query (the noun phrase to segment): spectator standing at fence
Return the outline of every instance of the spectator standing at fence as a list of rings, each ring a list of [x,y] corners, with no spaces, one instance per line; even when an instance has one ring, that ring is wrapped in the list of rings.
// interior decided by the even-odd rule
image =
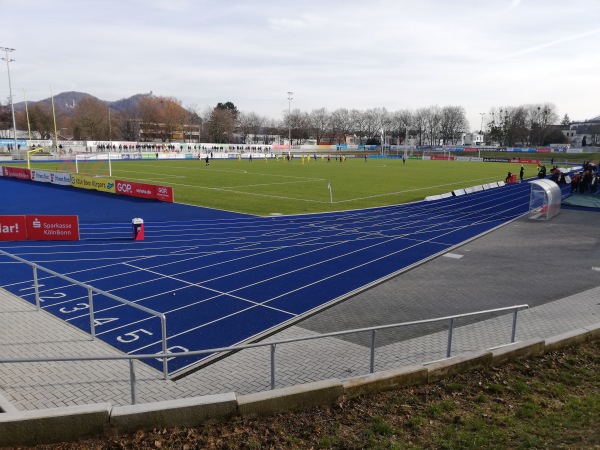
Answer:
[[[520,182],[523,182],[524,176],[524,167],[525,166],[521,165],[520,172],[519,171]]]

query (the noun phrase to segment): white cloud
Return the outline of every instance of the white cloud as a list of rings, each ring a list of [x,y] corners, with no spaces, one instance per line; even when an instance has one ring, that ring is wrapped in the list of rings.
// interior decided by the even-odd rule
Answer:
[[[412,109],[433,104],[465,106],[473,128],[479,128],[480,114],[493,106],[549,101],[575,119],[599,115],[598,104],[588,95],[600,72],[600,60],[594,56],[600,47],[599,10],[597,0],[474,0],[401,2],[396,0],[336,0],[320,1],[264,0],[260,2],[203,0],[53,0],[1,0],[3,23],[0,33],[0,45],[16,48],[11,70],[14,93],[25,89],[29,100],[48,98],[51,83],[55,92],[71,90],[85,91],[109,101],[143,92],[174,96],[184,104],[213,105],[220,101],[232,101],[241,109],[280,119],[287,106],[287,90],[295,91],[294,106],[306,111],[321,107]],[[8,96],[6,74],[0,69],[0,99]]]

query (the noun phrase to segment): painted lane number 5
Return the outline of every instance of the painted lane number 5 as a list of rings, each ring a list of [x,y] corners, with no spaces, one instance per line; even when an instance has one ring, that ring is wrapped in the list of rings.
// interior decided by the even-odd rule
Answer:
[[[124,343],[128,343],[133,342],[139,339],[141,333],[152,336],[154,334],[144,329],[139,329],[125,334],[118,337],[117,338],[118,341]]]

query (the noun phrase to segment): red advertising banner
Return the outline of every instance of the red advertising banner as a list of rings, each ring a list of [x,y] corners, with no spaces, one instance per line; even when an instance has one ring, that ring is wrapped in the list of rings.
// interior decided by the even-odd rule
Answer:
[[[515,158],[514,158],[513,158],[508,161],[511,163],[531,164],[540,164],[540,161],[536,159]]]
[[[29,169],[13,167],[6,166],[2,166],[3,176],[27,180],[31,180],[31,174]]]
[[[39,215],[25,215],[27,230],[27,240],[79,240],[78,216],[61,216]]]
[[[27,232],[25,216],[0,216],[0,241],[22,241],[27,239]]]
[[[538,153],[550,153],[552,152],[552,148],[548,147],[540,147],[535,151]]]
[[[174,194],[173,189],[172,187],[162,186],[156,186],[156,199],[166,202],[174,202]]]
[[[156,199],[156,186],[148,184],[139,183],[127,181],[119,180],[115,180],[115,193],[120,195],[124,195],[145,198],[152,199]]]

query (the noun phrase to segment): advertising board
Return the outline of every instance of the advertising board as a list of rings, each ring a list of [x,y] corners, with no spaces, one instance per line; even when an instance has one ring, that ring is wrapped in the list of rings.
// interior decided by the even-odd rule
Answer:
[[[71,174],[71,185],[78,188],[92,189],[104,192],[115,193],[115,186],[114,179],[110,178],[100,177],[95,177],[77,174]]]
[[[119,180],[115,180],[115,193],[119,195],[124,195],[136,197],[152,199],[156,198],[156,186],[148,184],[138,183],[129,181]]]
[[[27,240],[79,240],[78,216],[33,215],[25,216],[27,232]]]
[[[173,189],[172,187],[164,186],[156,186],[156,199],[157,199],[164,202],[174,202],[174,194]]]
[[[0,216],[0,241],[21,241],[27,239],[27,233],[25,216]]]
[[[3,176],[8,177],[26,180],[31,180],[31,174],[29,169],[21,168],[6,166],[2,166]]]

